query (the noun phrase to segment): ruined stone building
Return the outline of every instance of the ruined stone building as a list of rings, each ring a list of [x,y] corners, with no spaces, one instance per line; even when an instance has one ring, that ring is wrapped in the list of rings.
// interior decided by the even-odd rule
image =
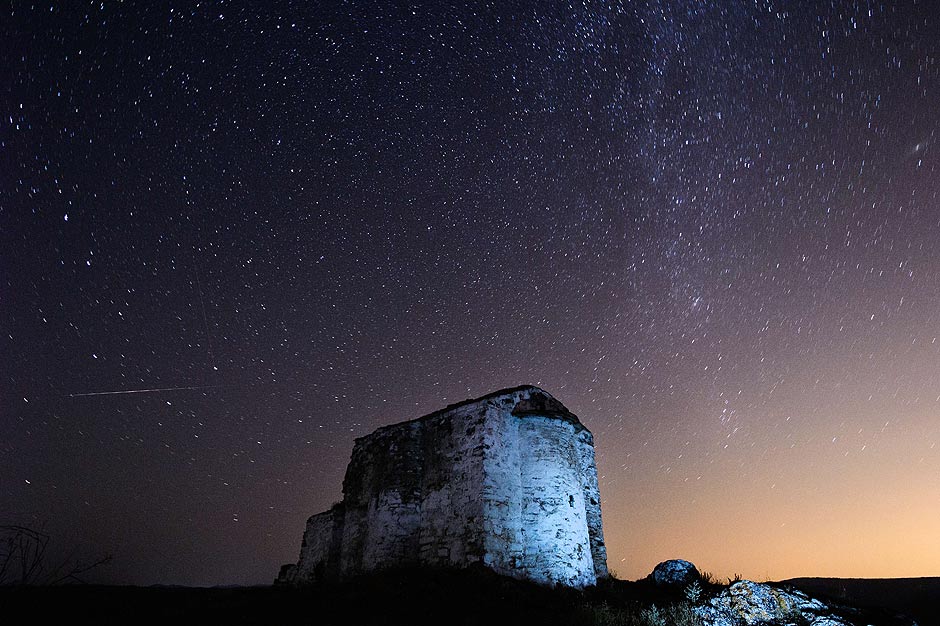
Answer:
[[[298,584],[346,577],[391,566],[420,564],[459,567],[481,564],[499,573],[541,583],[585,587],[608,575],[592,434],[560,402],[538,387],[521,386],[452,405],[418,419],[387,426],[356,440],[343,484],[343,499],[329,510],[308,518],[298,563],[282,567],[278,582]]]

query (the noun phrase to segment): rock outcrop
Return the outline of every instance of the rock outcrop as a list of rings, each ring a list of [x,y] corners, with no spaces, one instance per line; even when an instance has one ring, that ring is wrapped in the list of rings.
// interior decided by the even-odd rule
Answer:
[[[658,586],[677,586],[684,587],[692,582],[700,579],[700,574],[695,565],[685,560],[679,559],[673,559],[659,563],[654,569],[650,576],[653,582]]]
[[[463,402],[417,419],[382,428],[356,440],[343,484],[343,501],[308,520],[297,564],[283,566],[277,582],[294,585],[347,577],[387,567],[417,565],[464,567],[478,564],[502,574],[546,584],[585,587],[608,575],[592,435],[579,420],[545,390],[525,385]]]
[[[836,604],[828,604],[788,585],[759,583],[746,580],[737,581],[723,588],[716,584],[703,581],[697,568],[690,562],[678,559],[661,562],[647,578],[659,588],[673,592],[676,598],[688,600],[692,611],[703,626],[792,626],[797,624],[807,626],[855,626],[873,623],[868,614],[858,609]],[[889,623],[917,626],[905,618],[889,618]],[[689,593],[695,587],[695,593]]]
[[[708,624],[715,626],[745,625],[750,626],[765,624],[788,623],[798,619],[806,623],[821,625],[826,624],[846,624],[841,619],[830,614],[829,606],[797,590],[783,589],[774,586],[743,580],[731,585],[712,598],[704,606],[696,608],[698,613]]]

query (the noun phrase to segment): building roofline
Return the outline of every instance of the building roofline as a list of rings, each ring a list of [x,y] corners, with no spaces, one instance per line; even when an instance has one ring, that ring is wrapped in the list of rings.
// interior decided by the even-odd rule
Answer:
[[[445,413],[453,411],[466,406],[491,400],[495,398],[529,390],[540,392],[556,402],[560,408],[548,413],[538,410],[525,410],[512,412],[518,417],[524,417],[528,415],[546,415],[559,418],[590,432],[580,421],[577,416],[570,412],[564,405],[548,392],[537,386],[529,384],[516,386],[497,390],[476,398],[469,398],[446,406],[442,408],[416,418],[409,419],[379,427],[370,433],[354,439],[354,443],[370,438],[380,433],[406,425],[431,419]]]

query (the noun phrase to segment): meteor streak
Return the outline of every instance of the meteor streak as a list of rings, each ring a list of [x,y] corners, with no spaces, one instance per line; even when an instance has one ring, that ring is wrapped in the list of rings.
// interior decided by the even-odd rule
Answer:
[[[206,386],[185,386],[179,387],[157,388],[105,391],[74,393],[69,394],[69,397],[83,397],[92,396],[111,395],[128,394],[149,393],[166,391],[189,390],[195,390],[221,387],[223,385],[210,385]]]

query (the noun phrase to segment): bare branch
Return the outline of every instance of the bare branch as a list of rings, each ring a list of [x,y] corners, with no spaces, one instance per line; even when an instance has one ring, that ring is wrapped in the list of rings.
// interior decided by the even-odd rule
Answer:
[[[85,562],[75,557],[76,551],[72,550],[67,557],[51,570],[47,570],[50,541],[50,536],[41,530],[19,525],[0,525],[0,586],[9,585],[53,585],[69,583],[83,583],[82,575],[111,561],[111,555],[107,555],[90,562]]]

